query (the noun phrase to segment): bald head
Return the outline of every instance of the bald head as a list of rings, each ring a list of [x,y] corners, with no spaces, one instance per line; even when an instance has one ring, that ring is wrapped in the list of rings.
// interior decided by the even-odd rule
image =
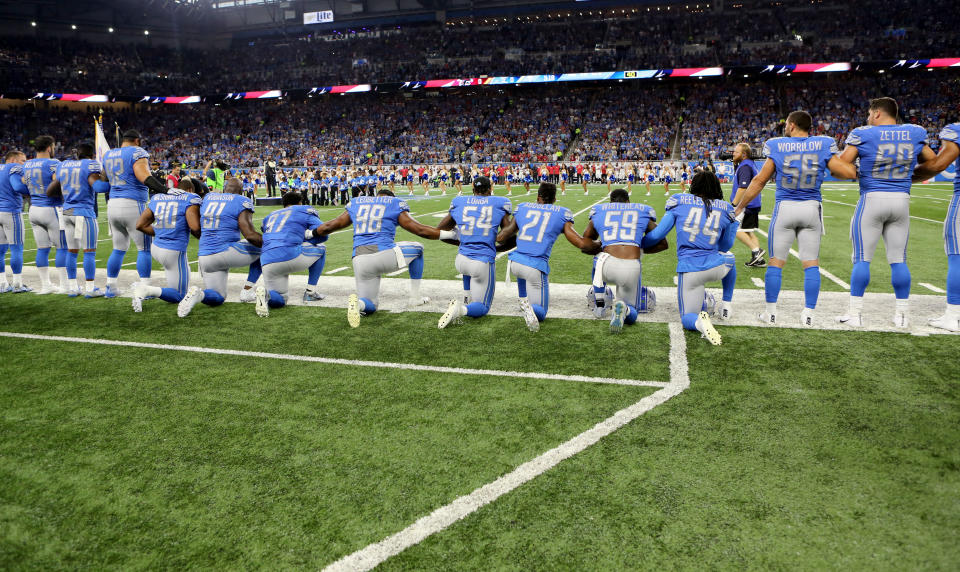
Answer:
[[[229,178],[224,183],[223,192],[227,193],[238,194],[242,194],[242,184],[240,180],[236,178]]]

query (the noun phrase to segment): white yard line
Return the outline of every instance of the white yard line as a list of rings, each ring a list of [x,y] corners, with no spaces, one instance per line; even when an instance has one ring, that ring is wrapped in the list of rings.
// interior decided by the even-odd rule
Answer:
[[[938,224],[943,224],[943,220],[937,220],[931,219],[910,215],[910,218],[927,222]],[[823,202],[844,205],[849,207],[856,208],[857,205],[849,203],[831,200],[823,199]]]
[[[339,267],[328,271],[323,274],[325,275],[330,275],[338,273],[348,269],[350,267]]]
[[[671,344],[670,357],[670,382],[661,389],[598,423],[593,427],[558,446],[519,466],[509,473],[465,495],[421,518],[403,530],[340,559],[325,568],[325,572],[367,571],[431,536],[447,528],[486,505],[546,472],[561,462],[583,451],[657,406],[686,390],[690,384],[686,354],[685,334],[679,324],[673,323],[669,327]]]
[[[920,282],[919,285],[927,289],[940,294],[945,294],[946,292],[945,290],[940,288],[924,282]]]
[[[751,280],[754,285],[759,288],[765,288],[765,281],[757,277],[751,277]]]
[[[833,274],[826,270],[820,265],[819,270],[820,274],[825,277],[847,290],[851,289],[850,288],[849,284],[843,281]],[[800,259],[799,253],[794,249],[791,248],[788,253],[798,259]],[[768,233],[759,228],[755,230],[766,238]]]
[[[485,376],[550,380],[666,388],[670,384],[663,382],[547,373],[448,367],[405,363],[342,359],[300,355],[280,354],[239,350],[137,342],[133,341],[39,335],[10,332],[0,332],[0,337],[29,339],[151,349],[272,359],[387,369],[422,371],[463,375],[478,375]]]

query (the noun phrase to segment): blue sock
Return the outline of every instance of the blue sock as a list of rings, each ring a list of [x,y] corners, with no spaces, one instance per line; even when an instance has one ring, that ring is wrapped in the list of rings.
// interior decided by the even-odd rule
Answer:
[[[36,265],[38,268],[43,267],[49,267],[49,256],[50,248],[44,248],[42,249],[38,249],[36,255]]]
[[[469,294],[470,289],[471,279],[469,275],[464,275],[462,279],[463,281],[463,289],[466,294]]]
[[[722,285],[722,300],[726,302],[731,302],[734,293],[737,275],[737,270],[734,265],[721,281]]]
[[[635,323],[637,319],[638,315],[638,311],[633,305],[628,305],[628,312],[624,322],[627,325],[631,325]]]
[[[949,255],[948,260],[947,285],[947,303],[953,305],[960,304],[960,255]]]
[[[410,278],[415,280],[423,278],[424,264],[423,256],[422,254],[409,263],[408,268]]]
[[[854,264],[851,275],[851,296],[862,297],[870,281],[870,262],[861,261]]]
[[[486,305],[481,302],[472,302],[466,306],[467,310],[467,316],[471,317],[476,318],[484,316],[488,313],[490,308]]]
[[[285,306],[286,302],[283,297],[277,291],[269,290],[268,306],[271,308],[280,308]]]
[[[179,303],[183,298],[184,294],[177,290],[178,289],[163,287],[159,297],[160,299],[170,303]]]
[[[818,265],[804,269],[804,276],[805,307],[811,309],[816,307],[821,286],[821,278]]]
[[[254,284],[258,281],[262,274],[262,267],[259,259],[250,264],[247,279],[247,281]]]
[[[686,313],[681,316],[681,320],[683,327],[687,330],[696,331],[696,322],[698,318],[698,314],[694,313]]]
[[[537,304],[530,304],[539,322],[544,322],[547,312],[546,308]]]
[[[768,266],[765,275],[765,298],[767,303],[777,303],[781,288],[782,280],[782,269],[774,266]]]
[[[141,278],[150,278],[152,267],[152,257],[148,251],[138,251],[136,263],[137,271]]]
[[[204,290],[204,295],[202,303],[209,306],[219,306],[225,302],[225,298],[221,294],[214,290],[210,289]]]
[[[526,284],[525,279],[517,279],[518,292],[519,298],[523,298],[527,297]]]
[[[87,281],[95,280],[96,270],[96,252],[85,252],[83,258],[83,264],[84,274]]]
[[[0,244],[0,274],[5,273],[5,261],[6,253],[8,249],[8,244]]]
[[[107,274],[108,278],[114,278],[118,277],[126,251],[114,249],[108,258],[107,265]]]
[[[906,263],[896,263],[891,265],[891,281],[895,294],[896,299],[903,300],[909,298],[911,286],[911,275]]]
[[[19,274],[22,272],[23,262],[23,252],[24,250],[23,245],[12,245],[10,249],[11,255],[10,262],[11,268],[14,274]]]
[[[66,259],[69,252],[67,249],[56,249],[55,254],[55,267],[58,268],[64,267],[66,264]]]
[[[308,270],[308,286],[316,286],[322,273],[325,261],[325,256],[321,256],[318,260],[311,265]]]
[[[72,280],[77,278],[77,262],[79,253],[67,251],[65,265],[66,263],[67,277]]]
[[[360,310],[362,314],[369,315],[376,312],[377,308],[375,304],[371,300],[364,298],[360,298]]]

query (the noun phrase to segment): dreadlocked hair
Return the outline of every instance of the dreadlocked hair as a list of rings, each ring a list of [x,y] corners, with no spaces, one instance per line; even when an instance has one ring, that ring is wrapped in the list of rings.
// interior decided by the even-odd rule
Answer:
[[[701,198],[705,206],[705,213],[708,217],[711,212],[711,200],[723,200],[722,189],[718,178],[713,172],[707,171],[702,171],[693,177],[690,188],[690,193]]]

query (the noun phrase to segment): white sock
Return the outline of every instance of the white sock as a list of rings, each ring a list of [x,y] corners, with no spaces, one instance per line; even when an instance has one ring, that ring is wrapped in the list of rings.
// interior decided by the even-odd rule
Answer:
[[[111,287],[116,287],[117,283],[117,277],[107,277],[106,286]]]
[[[777,313],[777,304],[776,302],[772,303],[767,302],[769,303],[766,303],[766,313],[769,315],[776,315]]]
[[[162,294],[162,288],[160,287],[152,286],[141,284],[141,289],[145,296],[149,296],[158,297]]]
[[[256,283],[248,281],[245,281],[244,288],[245,289],[251,289],[255,287]]]
[[[68,281],[71,283],[69,284],[69,288],[73,290],[79,290],[81,286],[81,281],[77,278]]]
[[[862,313],[863,303],[863,296],[852,296],[851,294],[849,305],[849,312],[851,315],[860,314]]]
[[[947,304],[946,316],[947,316],[953,319],[960,319],[960,304]]]
[[[38,267],[37,269],[43,285],[46,285],[50,283],[49,276],[49,267]]]
[[[65,266],[63,267],[59,267],[57,268],[59,276],[61,288],[69,288],[70,282],[67,274],[67,270]]]
[[[897,299],[896,301],[895,308],[897,312],[901,312],[906,313],[909,309],[909,299]]]
[[[410,297],[415,299],[420,298],[421,285],[422,279],[410,279]]]
[[[86,284],[86,290],[87,292],[91,292],[96,289],[94,280],[88,280],[84,283]]]
[[[14,273],[15,274],[12,274],[11,282],[12,286],[17,287],[21,287],[22,285],[22,276],[23,275]]]

